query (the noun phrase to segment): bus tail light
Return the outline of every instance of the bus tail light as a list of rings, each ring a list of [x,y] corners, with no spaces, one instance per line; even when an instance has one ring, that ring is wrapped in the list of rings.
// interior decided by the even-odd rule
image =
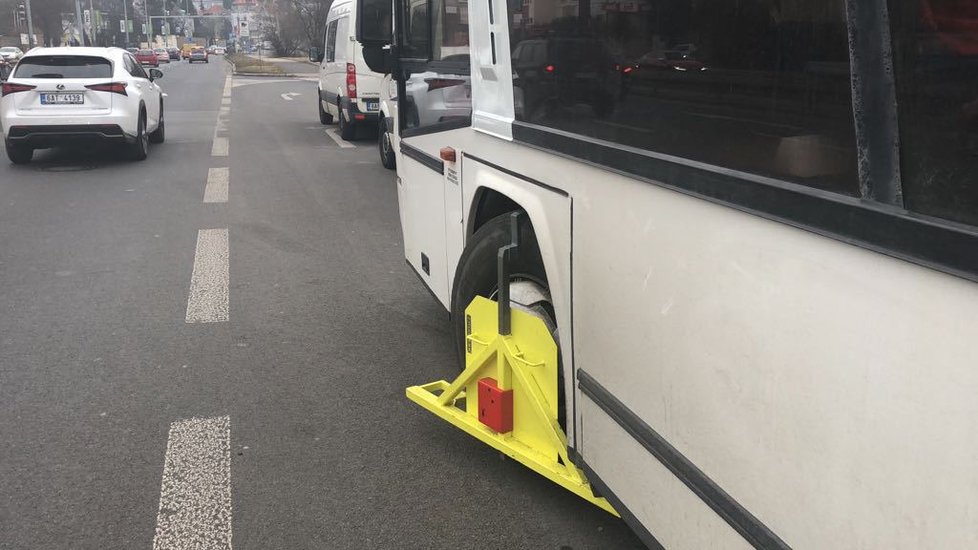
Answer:
[[[28,91],[37,87],[33,85],[17,84],[4,82],[2,85],[2,96],[6,96],[14,93]]]
[[[357,89],[356,68],[354,64],[348,63],[346,66],[346,76],[347,96],[351,99],[357,99]]]
[[[127,83],[123,82],[108,82],[110,83],[87,85],[85,87],[94,91],[101,91],[119,94],[124,96],[128,95],[126,91]]]

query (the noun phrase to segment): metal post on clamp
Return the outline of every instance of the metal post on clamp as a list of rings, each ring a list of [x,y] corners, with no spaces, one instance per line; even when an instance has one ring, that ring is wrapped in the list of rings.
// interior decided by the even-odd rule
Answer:
[[[510,265],[519,251],[519,230],[520,212],[512,212],[510,216],[511,243],[500,247],[497,252],[497,275],[499,312],[498,317],[498,334],[504,336],[511,335],[510,272]]]

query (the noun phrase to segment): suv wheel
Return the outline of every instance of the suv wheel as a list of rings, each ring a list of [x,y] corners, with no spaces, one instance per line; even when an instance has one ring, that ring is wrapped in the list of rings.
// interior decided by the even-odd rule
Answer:
[[[133,159],[138,161],[145,160],[148,155],[149,138],[145,131],[146,127],[146,117],[144,112],[140,112],[140,113],[137,125],[137,132],[135,140],[131,147],[130,151]]]
[[[159,144],[164,142],[165,138],[165,122],[163,106],[161,101],[160,108],[160,113],[159,124],[156,130],[149,135],[149,143]]]

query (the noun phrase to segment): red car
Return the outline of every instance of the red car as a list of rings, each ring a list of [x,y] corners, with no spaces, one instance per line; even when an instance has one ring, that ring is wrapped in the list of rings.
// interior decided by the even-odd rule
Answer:
[[[136,60],[142,65],[146,65],[155,67],[159,67],[159,60],[157,54],[151,49],[139,49],[135,55]]]

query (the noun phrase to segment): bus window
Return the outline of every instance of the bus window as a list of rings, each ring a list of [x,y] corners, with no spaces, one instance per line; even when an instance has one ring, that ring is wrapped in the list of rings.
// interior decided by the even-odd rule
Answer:
[[[978,225],[978,186],[974,183],[978,170],[978,3],[964,0],[891,0],[890,5],[898,105],[900,114],[901,170],[905,203],[908,209],[960,222]]]
[[[418,0],[410,5],[404,40],[413,48],[411,57],[420,57],[419,52],[431,48],[427,55],[429,60],[424,69],[413,71],[405,82],[404,109],[405,115],[404,128],[410,131],[424,128],[432,130],[469,124],[471,117],[471,91],[468,28],[468,3],[464,0],[434,0],[430,2]],[[428,8],[432,10],[432,17],[428,18]]]
[[[569,3],[558,0],[538,0],[513,4],[509,14],[516,120],[588,136],[619,144],[854,195],[858,193],[855,134],[852,110],[845,0],[802,0],[787,3],[762,0],[720,0],[713,2],[654,2],[650,0]]]

